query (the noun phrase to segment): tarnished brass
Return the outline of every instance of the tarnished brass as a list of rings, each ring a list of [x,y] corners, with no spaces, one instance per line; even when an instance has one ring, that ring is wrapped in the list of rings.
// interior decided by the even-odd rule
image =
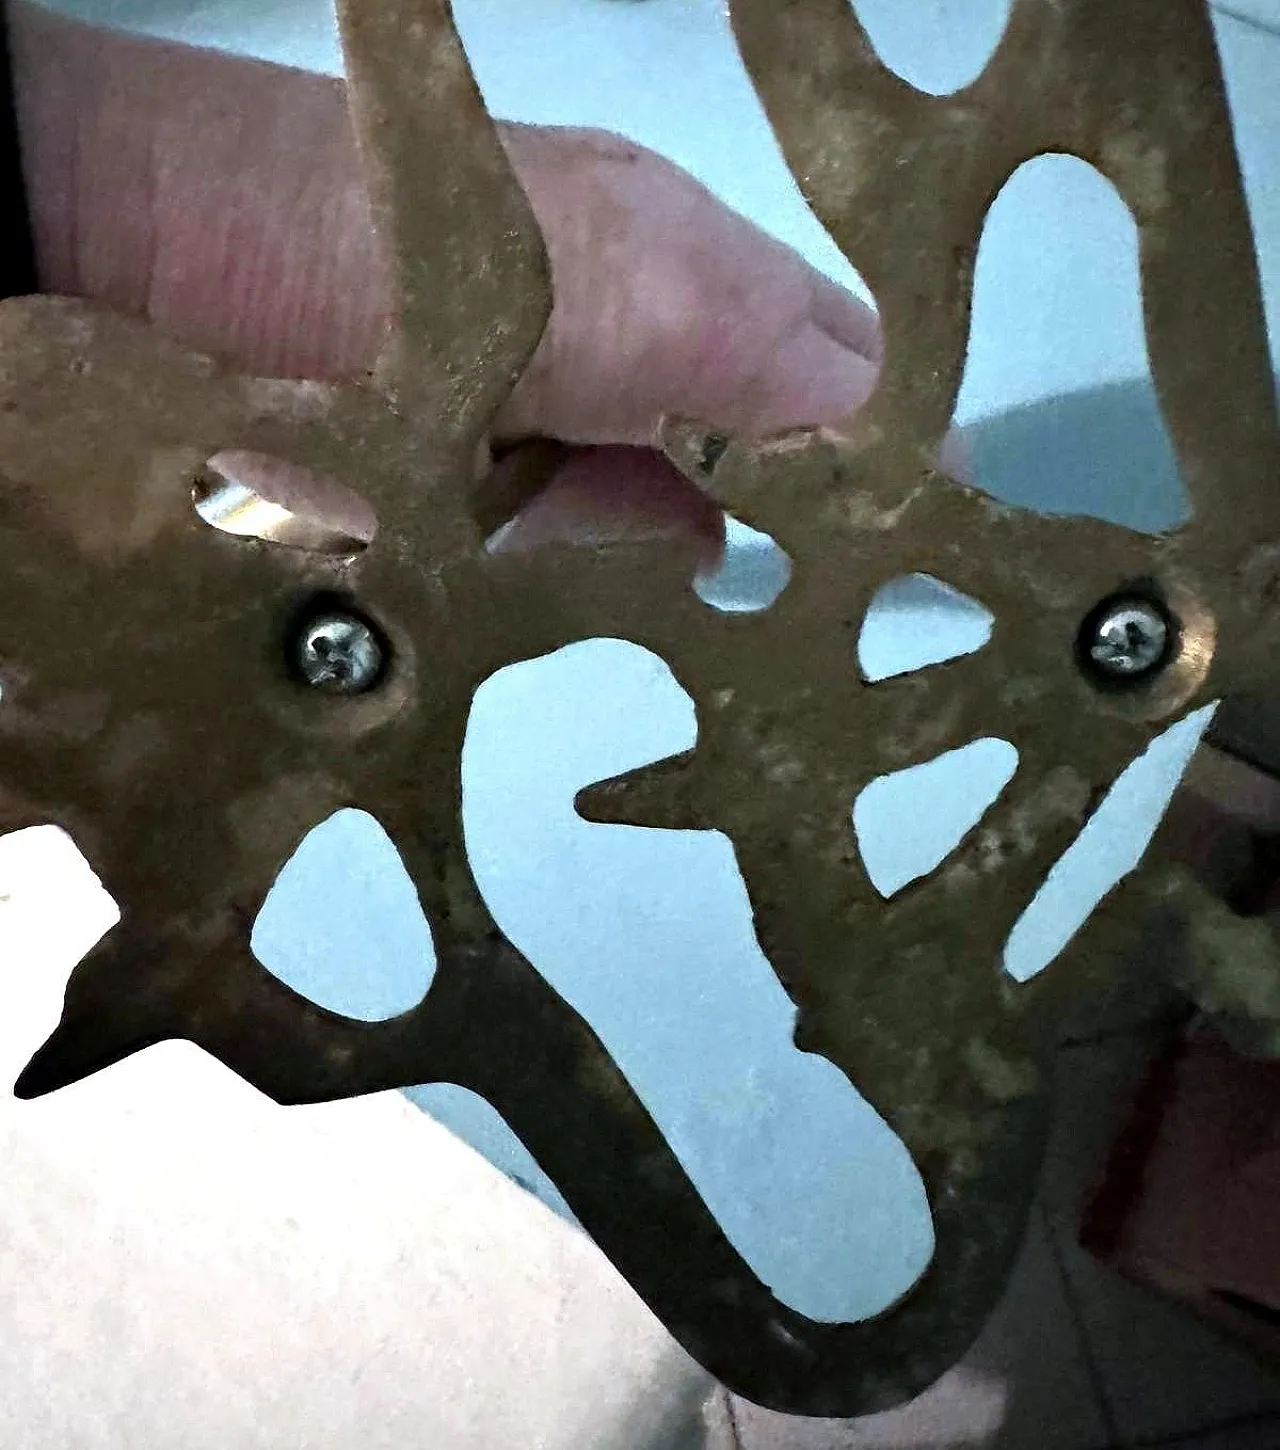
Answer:
[[[339,7],[356,126],[376,217],[398,288],[395,323],[375,377],[338,386],[239,378],[138,323],[59,298],[28,298],[0,305],[0,830],[53,820],[69,829],[122,907],[123,921],[73,973],[60,1025],[20,1078],[21,1095],[49,1092],[165,1037],[190,1038],[281,1102],[313,1101],[434,1080],[461,1082],[489,1099],[534,1152],[588,1230],[683,1344],[724,1382],[758,1402],[799,1413],[851,1416],[903,1401],[961,1358],[1002,1288],[1022,1233],[1046,1127],[1040,1053],[1059,1005],[1109,972],[1125,894],[1114,894],[1069,957],[1024,987],[1001,974],[1007,932],[1111,781],[1165,724],[1199,703],[1258,687],[1278,646],[1280,449],[1253,250],[1212,35],[1202,0],[1017,0],[1000,49],[979,81],[949,98],[918,94],[881,67],[847,0],[733,0],[736,38],[803,192],[878,297],[887,345],[877,394],[846,426],[752,442],[673,422],[666,447],[691,480],[787,548],[795,575],[774,609],[751,617],[712,614],[691,593],[692,562],[666,545],[486,553],[495,507],[475,469],[488,424],[535,348],[551,305],[543,245],[470,76],[445,0],[345,0]],[[474,689],[500,666],[600,633],[632,638],[662,653],[699,706],[697,751],[584,794],[582,810],[595,820],[723,829],[736,847],[763,947],[798,1008],[797,1043],[840,1066],[904,1139],[931,1193],[938,1252],[924,1279],[897,1307],[865,1325],[818,1324],[782,1306],[736,1255],[632,1090],[590,1029],[498,931],[470,874],[460,826],[460,751]],[[936,471],[965,360],[974,259],[987,207],[1019,163],[1047,150],[1079,154],[1113,181],[1138,221],[1151,365],[1196,514],[1167,538],[1009,510]],[[271,883],[308,828],[346,804],[376,813],[403,855],[433,929],[439,970],[421,1006],[383,1025],[346,1020],[302,1000],[253,960],[249,930]],[[868,883],[849,825],[852,797],[871,778],[993,732],[1017,744],[1021,769],[1006,794],[938,872],[885,903]],[[268,453],[352,486],[377,510],[377,537],[343,556],[219,534],[192,509],[207,460],[230,449]],[[964,660],[872,685],[857,675],[856,635],[877,587],[910,572],[930,572],[982,600],[997,617],[990,645]],[[1133,590],[1155,595],[1181,624],[1169,667],[1130,688],[1107,688],[1079,667],[1077,632],[1099,600]],[[381,631],[390,660],[376,689],[345,697],[308,689],[291,671],[285,641],[317,607],[348,606]]]

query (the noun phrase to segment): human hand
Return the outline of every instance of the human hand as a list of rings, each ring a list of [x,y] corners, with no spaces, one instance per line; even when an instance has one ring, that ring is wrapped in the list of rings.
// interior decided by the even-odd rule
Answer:
[[[145,315],[179,338],[257,374],[337,378],[367,370],[378,350],[387,296],[340,81],[226,55],[92,28],[18,3],[11,12],[11,33],[22,140],[43,288]],[[548,437],[570,445],[549,484],[503,536],[508,547],[568,533],[694,536],[709,564],[722,547],[722,515],[651,446],[664,413],[696,416],[722,431],[752,434],[839,420],[867,398],[874,385],[881,338],[874,312],[715,198],[686,173],[653,153],[604,132],[503,125],[502,139],[547,240],[553,275],[555,311],[532,364],[495,422],[495,446]]]

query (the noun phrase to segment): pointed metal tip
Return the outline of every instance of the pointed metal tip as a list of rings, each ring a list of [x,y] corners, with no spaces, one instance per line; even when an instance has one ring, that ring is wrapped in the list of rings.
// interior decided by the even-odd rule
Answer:
[[[710,824],[699,804],[700,777],[691,752],[584,787],[574,797],[574,807],[579,817],[592,824],[658,829],[696,830],[709,828]]]
[[[37,1054],[18,1077],[13,1087],[13,1096],[20,1101],[30,1101],[47,1095],[69,1084],[50,1079],[44,1064],[40,1060],[40,1054]]]
[[[27,1101],[46,1096],[85,1079],[153,1044],[161,1038],[157,1035],[112,1038],[101,1022],[65,1015],[52,1034],[32,1057],[14,1083],[13,1094],[17,1099]]]
[[[611,825],[621,825],[634,824],[628,806],[627,777],[621,777],[595,783],[581,789],[574,798],[574,808],[579,817],[590,824]]]

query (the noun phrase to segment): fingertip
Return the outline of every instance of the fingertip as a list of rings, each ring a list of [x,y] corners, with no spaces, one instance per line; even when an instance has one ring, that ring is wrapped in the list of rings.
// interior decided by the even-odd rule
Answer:
[[[867,356],[846,346],[811,322],[794,333],[774,353],[767,374],[761,374],[750,427],[743,430],[758,437],[794,428],[839,424],[864,405],[874,391],[879,375],[878,365]]]
[[[879,363],[883,357],[883,337],[878,314],[874,307],[823,274],[814,274],[811,310],[811,321],[835,342],[874,363]]]
[[[725,526],[723,512],[658,452],[650,448],[605,445],[570,449],[544,488],[491,537],[490,548],[504,552],[533,549],[552,542],[599,544],[664,538],[692,550],[695,568],[715,566],[724,550]]]

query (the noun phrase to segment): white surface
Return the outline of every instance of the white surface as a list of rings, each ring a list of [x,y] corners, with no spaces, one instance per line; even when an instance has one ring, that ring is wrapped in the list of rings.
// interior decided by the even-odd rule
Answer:
[[[786,1047],[790,1008],[754,949],[731,857],[716,838],[586,830],[566,817],[573,787],[689,739],[689,704],[663,675],[623,646],[591,646],[580,674],[564,674],[564,658],[495,685],[471,749],[469,826],[483,880],[503,920],[551,979],[606,1023],[624,1067],[664,1109],[674,1144],[729,1220],[738,1244],[791,1302],[820,1296],[829,1312],[857,1313],[911,1281],[928,1234],[915,1176],[895,1139],[843,1079]],[[492,109],[514,119],[611,126],[668,154],[838,280],[857,281],[800,199],[735,57],[720,1],[460,0],[458,15]],[[1062,488],[1053,465],[1096,428],[1103,384],[1135,384],[1140,403],[1146,368],[1127,220],[1083,164],[1050,160],[1026,168],[1007,188],[982,245],[973,359],[963,392],[963,420],[995,420],[976,463],[978,479],[998,493],[1043,507],[1058,507],[1079,480],[1075,467]],[[1280,333],[1280,44],[1253,26],[1220,17],[1218,28],[1255,220],[1274,339]],[[195,8],[161,0],[82,1],[97,16],[322,69],[337,69],[329,6],[228,0]],[[1110,419],[1081,505],[1111,516],[1176,509],[1176,475],[1147,466],[1161,448],[1158,415],[1138,407]],[[961,57],[938,54],[952,4],[921,25],[919,6],[876,0],[878,40],[904,73],[939,78]],[[421,989],[420,951],[399,951],[393,936],[379,960],[351,964],[355,984],[375,971],[412,974],[377,986],[381,1002]],[[1149,780],[1126,822],[1145,832],[1179,764],[1166,758],[1160,781]],[[1043,955],[1079,908],[1048,893],[1054,910],[1033,925]],[[696,1025],[727,1013],[742,1033],[733,1054],[711,1049],[729,1033],[696,1039]],[[502,1162],[492,1121],[472,1130]],[[794,1240],[799,1223],[814,1230],[807,1259]],[[763,1064],[754,1083],[742,1064]]]
[[[513,1186],[472,1151],[394,1093],[311,1108],[280,1109],[188,1043],[163,1044],[51,1098],[22,1104],[9,1093],[13,1078],[56,1020],[67,971],[114,917],[111,904],[61,833],[47,827],[0,840],[0,967],[5,1008],[0,1037],[0,1443],[24,1450],[283,1450],[400,1450],[410,1446],[526,1450],[693,1450],[710,1379],[676,1346],[588,1240]]]

